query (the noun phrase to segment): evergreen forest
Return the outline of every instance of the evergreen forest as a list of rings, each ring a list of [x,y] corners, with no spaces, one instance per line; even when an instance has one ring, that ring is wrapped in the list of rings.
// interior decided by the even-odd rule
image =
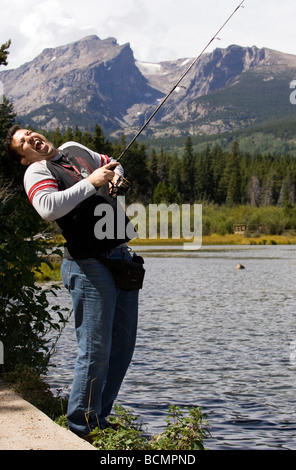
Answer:
[[[238,143],[234,142],[230,151],[225,151],[218,143],[211,146],[207,144],[203,150],[198,152],[193,150],[192,139],[189,135],[184,141],[184,151],[172,153],[164,150],[157,152],[152,148],[148,153],[145,143],[137,144],[136,142],[124,156],[121,162],[124,168],[126,177],[131,181],[132,187],[128,196],[129,202],[139,202],[143,204],[156,203],[196,203],[224,205],[230,206],[239,205],[250,205],[255,207],[295,205],[296,175],[296,158],[290,155],[257,154],[253,155],[240,151]],[[78,127],[74,130],[69,128],[63,133],[59,130],[44,134],[57,146],[68,140],[79,142],[100,153],[107,154],[116,159],[124,149],[126,145],[125,135],[118,141],[111,142],[105,139],[101,127],[96,125],[93,133],[79,131]]]
[[[206,144],[201,151],[195,151],[191,136],[186,136],[182,150],[173,152],[161,149],[157,151],[148,143],[135,143],[122,158],[121,162],[125,171],[125,176],[131,183],[131,190],[126,196],[126,203],[157,204],[189,204],[200,203],[203,207],[203,235],[218,233],[222,235],[232,234],[234,224],[245,224],[253,227],[261,227],[262,233],[279,235],[296,230],[296,158],[290,154],[250,153],[241,151],[237,142],[233,142],[229,150],[216,143]],[[127,144],[125,135],[116,141],[107,141],[100,126],[96,125],[93,133],[83,132],[77,127],[73,129],[69,128],[63,132],[58,129],[45,135],[57,146],[68,140],[77,141],[98,152],[106,154],[116,159],[123,152]]]

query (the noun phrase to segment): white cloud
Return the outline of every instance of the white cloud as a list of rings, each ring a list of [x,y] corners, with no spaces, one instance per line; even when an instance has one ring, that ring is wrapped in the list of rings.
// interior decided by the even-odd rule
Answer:
[[[148,62],[190,57],[196,57],[231,13],[239,4],[241,0],[165,0],[101,0],[97,2],[93,0],[2,0],[0,23],[0,45],[10,38],[12,42],[9,58],[9,67],[13,68],[33,59],[45,48],[56,47],[79,39],[90,34],[95,34],[102,39],[112,36],[121,44],[129,42],[136,58]],[[245,0],[243,9],[237,12],[221,34],[221,41],[215,41],[208,50],[218,47],[226,47],[230,44],[238,44],[244,46],[268,47],[296,54],[296,47],[294,41],[294,6],[292,0]]]

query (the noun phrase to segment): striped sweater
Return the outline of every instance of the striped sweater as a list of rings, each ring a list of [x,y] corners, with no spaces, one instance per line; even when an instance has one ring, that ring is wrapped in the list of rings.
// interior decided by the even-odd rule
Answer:
[[[79,180],[72,186],[62,191],[59,190],[57,181],[48,168],[46,159],[32,164],[27,169],[24,176],[24,187],[30,201],[33,206],[42,218],[48,221],[54,221],[66,215],[79,204],[87,198],[95,194],[97,190],[88,180],[84,179]],[[94,160],[97,168],[99,168],[110,162],[115,160],[107,156],[91,151],[84,146],[75,142],[67,142],[57,149],[62,152],[67,150],[68,147],[73,146],[79,147],[86,150]],[[123,176],[123,169],[119,165],[114,171],[121,176]],[[53,160],[58,160],[61,156],[60,154]]]

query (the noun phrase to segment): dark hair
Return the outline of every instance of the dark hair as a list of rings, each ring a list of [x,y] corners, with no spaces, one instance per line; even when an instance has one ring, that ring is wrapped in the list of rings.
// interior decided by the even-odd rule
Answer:
[[[18,154],[17,151],[16,151],[11,148],[11,144],[13,139],[14,134],[20,129],[21,129],[21,126],[17,124],[14,124],[8,131],[5,140],[4,144],[5,148],[6,151],[9,156],[18,161],[22,158],[22,155]]]

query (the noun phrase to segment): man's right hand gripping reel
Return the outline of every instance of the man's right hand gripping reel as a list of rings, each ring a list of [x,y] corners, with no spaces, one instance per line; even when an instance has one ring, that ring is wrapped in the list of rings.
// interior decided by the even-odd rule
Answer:
[[[110,196],[115,199],[116,197],[122,193],[124,194],[130,190],[131,186],[130,182],[125,178],[121,177],[115,182],[117,183],[113,183],[111,182],[112,187],[110,192]]]

